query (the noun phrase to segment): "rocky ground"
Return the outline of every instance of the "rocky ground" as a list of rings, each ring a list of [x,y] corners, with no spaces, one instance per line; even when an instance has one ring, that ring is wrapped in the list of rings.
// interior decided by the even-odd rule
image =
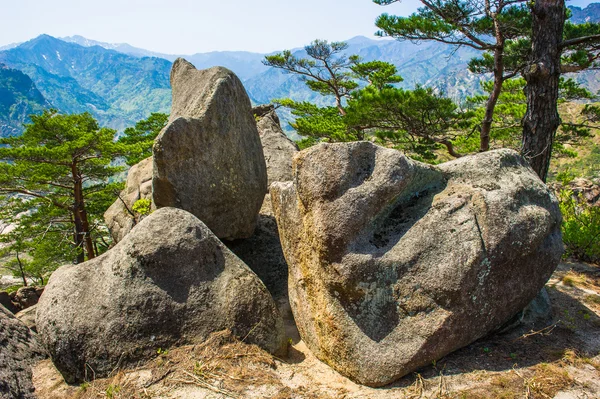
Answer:
[[[546,285],[553,307],[554,323],[544,328],[519,327],[507,333],[493,335],[478,341],[386,387],[374,389],[355,384],[315,358],[298,336],[289,313],[287,317],[287,331],[291,344],[287,358],[274,358],[255,346],[238,341],[226,332],[216,333],[204,344],[160,351],[153,360],[129,370],[115,370],[112,377],[76,386],[67,386],[49,360],[42,361],[34,369],[34,382],[39,399],[78,398],[174,398],[186,399],[257,398],[342,398],[346,399],[425,398],[600,398],[600,266],[574,263],[562,263]]]

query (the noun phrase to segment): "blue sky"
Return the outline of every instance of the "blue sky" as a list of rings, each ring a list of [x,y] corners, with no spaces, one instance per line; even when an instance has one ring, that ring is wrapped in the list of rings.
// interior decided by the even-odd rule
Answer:
[[[190,54],[198,52],[236,50],[267,52],[303,46],[316,38],[330,40],[345,40],[358,35],[372,37],[376,30],[374,19],[383,12],[399,15],[408,15],[416,10],[420,3],[416,0],[406,0],[384,7],[376,5],[370,0],[141,0],[105,0],[101,1],[77,0],[0,0],[0,46],[11,43],[25,41],[44,33],[57,37],[79,35],[95,40],[114,43],[124,43],[154,51],[173,54]],[[567,4],[584,7],[594,0],[573,0]]]

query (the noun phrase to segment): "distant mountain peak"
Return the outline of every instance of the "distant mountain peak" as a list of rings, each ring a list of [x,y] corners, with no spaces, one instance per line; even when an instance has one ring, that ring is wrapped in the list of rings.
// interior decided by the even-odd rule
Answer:
[[[591,22],[595,23],[600,22],[600,3],[592,3],[583,8],[575,6],[568,6],[572,13],[571,19],[570,17],[571,22],[579,24],[580,23]]]

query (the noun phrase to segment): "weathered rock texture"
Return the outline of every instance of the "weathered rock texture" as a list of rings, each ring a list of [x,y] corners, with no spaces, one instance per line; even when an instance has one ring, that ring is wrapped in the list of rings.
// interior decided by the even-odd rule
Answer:
[[[263,149],[267,169],[268,185],[276,181],[287,181],[292,180],[292,161],[293,157],[299,150],[296,144],[286,136],[281,127],[280,122],[273,105],[261,105],[252,109],[257,122],[257,126]]]
[[[31,368],[34,363],[44,357],[42,352],[36,341],[35,334],[31,331],[2,306],[0,306],[0,398],[14,399],[12,398],[26,399],[35,398],[34,389],[32,382],[32,373]]]
[[[157,348],[167,348],[174,344],[193,343],[204,340],[212,332],[229,329],[235,334],[272,352],[280,351],[285,345],[282,320],[268,291],[255,274],[220,242],[202,222],[188,212],[173,208],[161,208],[141,221],[122,241],[104,255],[82,264],[63,266],[54,272],[39,303],[36,323],[41,341],[67,382],[80,381],[93,370],[96,377],[106,376],[117,366],[131,363],[155,355]]]
[[[294,182],[273,183],[271,195],[285,256],[289,266],[289,290],[291,306],[302,338],[315,355],[341,373],[363,384],[380,387],[471,342],[501,325],[522,309],[536,296],[555,268],[561,256],[560,214],[556,199],[517,153],[509,150],[494,151],[464,158],[435,167],[413,161],[396,151],[366,142],[343,144],[322,144],[300,153],[294,158]]]
[[[37,304],[41,295],[43,291],[43,287],[26,286],[18,289],[15,294],[13,301],[17,307],[21,310],[26,309],[33,306]]]
[[[14,315],[19,320],[26,326],[33,331],[37,333],[37,327],[36,329],[35,321],[37,309],[37,304],[30,307],[20,311]]]
[[[9,311],[14,314],[20,310],[12,301],[12,299],[8,292],[4,291],[0,291],[0,305],[4,306]]]
[[[276,222],[272,210],[270,195],[267,194],[260,211],[257,227],[253,236],[247,239],[225,242],[229,249],[233,252],[256,273],[266,286],[276,300],[287,298],[287,289],[288,267],[284,257],[282,249]]]
[[[171,73],[171,83],[173,94],[173,104],[169,122],[156,139],[153,150],[153,197],[156,207],[172,206],[189,211],[203,221],[219,238],[231,240],[250,237],[255,229],[258,213],[267,190],[266,166],[260,141],[249,99],[241,82],[231,71],[221,67],[215,67],[204,70],[196,70],[193,65],[181,58],[174,63]]]
[[[108,209],[103,215],[115,243],[120,241],[144,216],[137,214],[133,211],[134,204],[141,199],[152,199],[152,157],[143,160],[129,169],[125,189],[121,191],[119,197]]]

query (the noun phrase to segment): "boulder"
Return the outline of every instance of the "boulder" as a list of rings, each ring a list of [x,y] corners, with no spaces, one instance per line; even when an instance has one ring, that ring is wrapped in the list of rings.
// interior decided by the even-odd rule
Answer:
[[[180,58],[174,62],[171,73],[171,80],[173,104],[169,122],[156,139],[153,149],[153,199],[156,207],[177,207],[190,212],[200,219],[220,238],[230,240],[249,237],[253,234],[257,221],[258,213],[267,190],[266,166],[260,140],[247,94],[240,80],[227,68],[217,67],[197,71],[192,64]]]
[[[29,286],[25,286],[27,287],[22,287],[17,290],[15,296],[13,300],[21,310],[26,309],[37,304],[39,299],[38,291],[39,287]]]
[[[253,108],[253,113],[257,122],[257,126],[261,141],[266,164],[268,180],[268,185],[276,181],[288,181],[292,179],[292,161],[293,157],[299,150],[296,144],[286,136],[281,127],[280,122],[273,105],[263,105]]]
[[[22,310],[15,314],[15,317],[19,320],[26,326],[33,331],[37,332],[35,321],[37,309],[37,304]]]
[[[104,214],[104,218],[113,239],[115,243],[119,241],[145,216],[133,211],[134,204],[141,199],[152,200],[152,157],[143,160],[129,169],[125,188],[121,192],[118,199],[110,206]]]
[[[286,303],[287,295],[287,285],[288,267],[284,257],[282,249],[276,222],[272,210],[270,196],[271,195],[267,194],[260,212],[257,227],[253,236],[247,239],[225,242],[229,249],[234,253],[256,273],[276,300],[283,299]]]
[[[14,313],[18,312],[19,309],[15,306],[11,299],[11,296],[5,291],[0,291],[0,305],[3,306],[12,313],[14,314]]]
[[[491,151],[432,166],[413,161],[397,151],[380,147],[368,142],[321,144],[299,153],[294,160],[294,181],[271,185],[271,198],[289,271],[289,291],[291,307],[302,338],[315,355],[341,373],[360,383],[372,386],[382,386],[484,336],[507,321],[535,298],[557,265],[563,251],[560,230],[561,217],[557,201],[521,156],[511,150]]]
[[[0,398],[8,398],[31,399],[35,398],[31,367],[39,360],[41,360],[44,356],[36,340],[35,334],[2,306],[0,306]]]
[[[63,266],[54,272],[39,303],[36,322],[41,341],[67,382],[83,381],[86,376],[105,377],[115,368],[155,356],[157,350],[177,344],[202,342],[212,332],[228,329],[246,342],[256,344],[274,354],[286,347],[283,324],[272,297],[257,276],[237,257],[226,248],[202,222],[188,212],[173,208],[160,208],[136,225],[127,236],[108,252],[83,264]]]
[[[575,201],[581,204],[586,204],[592,206],[596,206],[600,207],[600,181],[596,180],[590,180],[582,178],[576,178],[566,184],[556,182],[549,185],[557,195],[563,190],[570,190]]]

